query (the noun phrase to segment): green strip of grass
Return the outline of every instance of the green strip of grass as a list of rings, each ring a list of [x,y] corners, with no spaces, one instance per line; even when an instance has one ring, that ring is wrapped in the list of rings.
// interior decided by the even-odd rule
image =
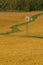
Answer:
[[[11,32],[1,33],[0,34],[1,35],[8,35],[12,33],[21,32],[21,30],[17,29],[19,28],[13,27]]]
[[[43,15],[43,13],[38,13],[40,14],[37,14],[31,17],[33,19],[28,22],[23,23],[12,26],[13,27],[15,27],[16,25],[16,27],[25,25],[26,24],[33,22],[40,16]]]
[[[43,39],[43,36],[34,36],[30,35],[32,36],[23,36],[21,37],[28,38],[36,38]]]
[[[20,32],[22,30],[20,30],[16,27],[21,26],[22,26],[30,23],[35,21],[35,18],[36,20],[39,16],[43,15],[43,13],[38,13],[40,14],[37,14],[31,17],[33,19],[28,22],[23,23],[15,25],[11,27],[9,27],[13,30],[11,32],[1,33],[0,34],[1,35],[8,35],[12,33]],[[28,37],[39,38],[43,38],[43,37],[37,36],[26,36],[24,37]]]

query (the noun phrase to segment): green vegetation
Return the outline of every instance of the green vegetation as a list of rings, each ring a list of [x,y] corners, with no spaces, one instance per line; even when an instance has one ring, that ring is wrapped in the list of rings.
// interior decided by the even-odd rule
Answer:
[[[38,38],[43,39],[43,36],[20,36],[22,37],[33,38]]]
[[[39,10],[43,10],[43,0],[0,0],[0,11],[34,11]]]

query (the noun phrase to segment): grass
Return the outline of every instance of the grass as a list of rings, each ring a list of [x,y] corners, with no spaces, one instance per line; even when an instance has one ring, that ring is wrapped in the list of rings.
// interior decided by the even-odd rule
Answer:
[[[29,26],[29,32],[28,30],[29,33],[28,34],[30,35],[26,36],[26,24],[21,25],[18,24],[25,23],[24,20],[25,16],[29,15],[27,16],[31,17],[39,13],[40,12],[27,12],[29,13],[25,12],[26,13],[22,12],[24,13],[19,13],[15,12],[17,13],[1,13],[0,15],[0,19],[4,20],[2,21],[0,21],[0,33],[1,31],[2,35],[0,35],[0,65],[43,65],[43,15],[41,16],[37,16],[39,17],[35,19],[35,20],[28,24]],[[17,27],[14,25],[16,25],[16,24],[20,26],[17,26]],[[5,32],[6,34],[7,35],[4,34]],[[15,27],[14,27],[12,26],[15,26]],[[17,31],[18,29],[18,33]],[[39,37],[36,37],[37,36]]]
[[[27,24],[35,21],[36,18],[37,20],[37,17],[43,15],[43,13],[38,13],[40,14],[37,14],[29,18],[32,18],[33,20],[28,21],[30,22],[21,23],[23,24],[18,24],[13,26],[13,27],[17,26],[15,27],[25,25]]]
[[[32,36],[20,36],[22,37],[26,38],[24,37],[32,38],[36,38],[43,39],[43,36],[34,36],[30,35]]]
[[[21,26],[23,26],[30,23],[35,21],[37,18],[38,17],[42,15],[43,15],[43,13],[38,13],[40,14],[37,14],[31,17],[29,17],[33,19],[28,22],[15,25],[14,25],[11,27],[9,27],[13,30],[11,32],[1,33],[0,34],[1,35],[8,35],[12,33],[20,32],[21,30],[16,27]],[[39,38],[43,38],[43,37],[39,36],[25,36],[28,37],[33,37],[36,38],[34,37]]]

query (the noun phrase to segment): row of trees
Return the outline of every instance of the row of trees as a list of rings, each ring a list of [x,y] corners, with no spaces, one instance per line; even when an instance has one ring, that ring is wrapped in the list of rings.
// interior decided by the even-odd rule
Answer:
[[[43,0],[0,0],[0,11],[32,11],[39,10],[43,10]]]

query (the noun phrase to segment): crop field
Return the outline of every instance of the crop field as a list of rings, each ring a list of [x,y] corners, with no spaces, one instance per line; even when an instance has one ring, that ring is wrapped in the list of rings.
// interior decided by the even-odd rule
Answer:
[[[40,11],[36,12],[0,12],[0,65],[43,65],[43,12],[38,12]],[[25,17],[28,16],[31,18],[33,19],[28,22],[25,22]],[[26,28],[28,25],[28,29]]]

